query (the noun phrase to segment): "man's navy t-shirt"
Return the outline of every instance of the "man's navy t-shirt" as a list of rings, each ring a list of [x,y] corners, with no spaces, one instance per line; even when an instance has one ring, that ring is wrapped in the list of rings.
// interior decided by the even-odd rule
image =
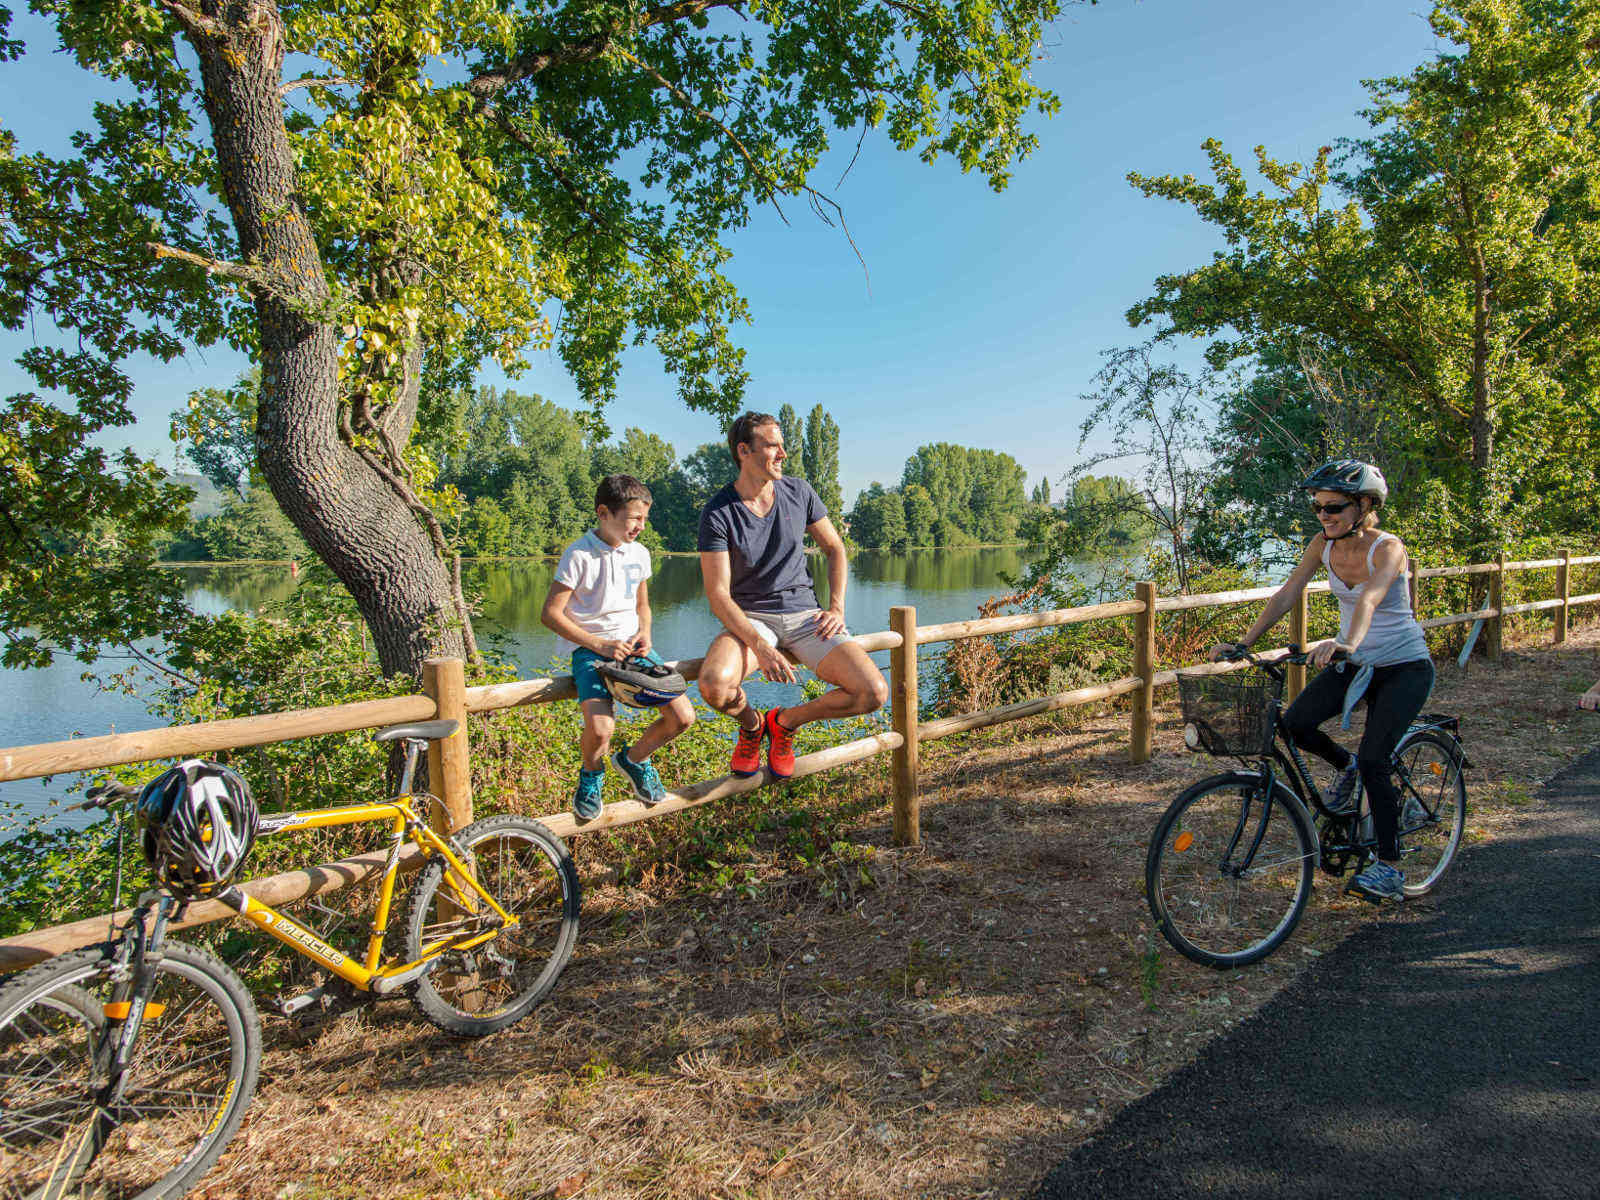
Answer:
[[[731,483],[717,493],[704,508],[699,521],[698,548],[701,552],[728,551],[731,567],[730,596],[742,610],[756,612],[798,612],[819,608],[806,562],[803,543],[806,527],[829,515],[818,495],[807,481],[786,476],[774,481],[775,501],[767,516],[758,516],[744,503]]]

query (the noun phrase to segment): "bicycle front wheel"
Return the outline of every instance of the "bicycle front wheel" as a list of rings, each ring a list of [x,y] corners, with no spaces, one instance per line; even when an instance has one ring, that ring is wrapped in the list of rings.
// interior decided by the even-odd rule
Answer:
[[[1151,911],[1169,943],[1190,960],[1212,967],[1229,968],[1252,964],[1267,956],[1290,935],[1302,915],[1311,891],[1318,846],[1302,804],[1279,783],[1269,793],[1259,773],[1234,772],[1205,779],[1178,795],[1159,822],[1147,854],[1146,891]]]
[[[1466,792],[1460,750],[1452,739],[1436,731],[1424,730],[1407,737],[1396,750],[1393,762],[1393,781],[1401,800],[1400,833],[1403,866],[1407,880],[1403,890],[1408,897],[1418,897],[1432,890],[1453,860],[1463,835],[1466,813]]]
[[[521,1019],[549,992],[569,959],[577,937],[581,896],[578,875],[566,846],[537,821],[504,814],[479,821],[458,832],[452,841],[477,882],[517,923],[477,946],[445,953],[439,966],[413,984],[413,1000],[424,1017],[448,1032],[477,1037],[502,1029]],[[408,959],[419,959],[441,940],[469,938],[492,928],[497,915],[437,860],[423,870],[412,892],[404,925]]]
[[[170,942],[156,970],[154,987],[129,1065],[116,1080],[108,1070],[123,1025],[117,1017],[128,986],[113,981],[112,958],[106,946],[76,951],[27,969],[0,987],[0,1199],[79,1196],[145,1200],[181,1196],[209,1170],[235,1132],[255,1089],[261,1051],[259,1022],[254,1006],[237,977],[212,955]]]

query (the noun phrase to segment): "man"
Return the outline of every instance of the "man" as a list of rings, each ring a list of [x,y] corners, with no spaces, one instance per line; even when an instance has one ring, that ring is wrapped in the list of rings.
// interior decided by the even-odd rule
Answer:
[[[698,541],[704,585],[712,611],[726,628],[709,647],[699,677],[700,694],[711,707],[737,720],[740,729],[729,770],[744,778],[758,773],[762,738],[769,740],[768,765],[773,777],[787,778],[794,768],[793,731],[810,721],[864,714],[884,705],[888,690],[881,673],[846,631],[843,613],[849,559],[842,540],[809,482],[783,476],[785,454],[781,426],[771,414],[745,412],[729,427],[728,442],[739,476],[712,498],[701,513]],[[741,682],[758,668],[769,681],[794,682],[795,674],[783,651],[790,652],[833,688],[807,703],[761,713],[749,704]],[[820,608],[807,568],[802,540],[809,533],[828,561],[829,608]]]

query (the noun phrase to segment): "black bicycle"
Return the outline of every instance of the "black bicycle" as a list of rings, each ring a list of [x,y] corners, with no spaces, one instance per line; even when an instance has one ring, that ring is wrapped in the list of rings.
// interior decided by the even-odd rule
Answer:
[[[1365,791],[1358,785],[1354,811],[1337,814],[1328,808],[1282,722],[1285,666],[1308,661],[1299,645],[1274,660],[1239,651],[1255,669],[1233,675],[1185,671],[1178,678],[1188,748],[1255,764],[1197,781],[1173,800],[1158,824],[1147,853],[1145,880],[1149,906],[1167,941],[1190,960],[1219,969],[1260,962],[1290,936],[1303,914],[1312,889],[1315,866],[1336,877],[1361,869],[1377,855]],[[1400,830],[1407,897],[1423,896],[1437,885],[1459,847],[1466,817],[1465,769],[1470,766],[1458,737],[1457,717],[1422,713],[1401,738],[1392,759],[1393,782],[1402,800]]]

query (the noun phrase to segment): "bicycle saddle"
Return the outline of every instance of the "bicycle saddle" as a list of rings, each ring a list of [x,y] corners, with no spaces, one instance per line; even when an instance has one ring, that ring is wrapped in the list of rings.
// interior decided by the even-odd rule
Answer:
[[[459,722],[453,719],[438,720],[401,724],[383,728],[372,735],[375,742],[387,742],[402,739],[417,739],[431,741],[443,739],[455,733],[459,726]]]

